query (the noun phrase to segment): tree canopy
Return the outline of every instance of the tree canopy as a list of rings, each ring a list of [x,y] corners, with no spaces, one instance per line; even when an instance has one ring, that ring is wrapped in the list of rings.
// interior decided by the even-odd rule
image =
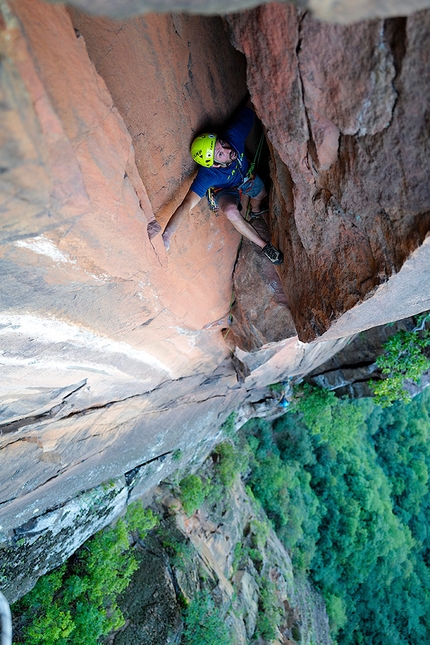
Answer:
[[[266,510],[283,542],[292,552],[296,565],[306,572],[325,597],[333,635],[340,645],[379,644],[384,645],[425,644],[430,632],[430,500],[428,481],[430,465],[430,390],[426,391],[407,405],[400,401],[384,410],[371,399],[357,401],[339,400],[329,393],[309,388],[296,410],[271,423],[253,419],[243,428],[254,454],[248,481],[254,493]]]

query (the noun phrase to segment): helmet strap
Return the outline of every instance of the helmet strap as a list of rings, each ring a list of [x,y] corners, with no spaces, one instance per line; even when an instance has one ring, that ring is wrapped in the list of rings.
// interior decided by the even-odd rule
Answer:
[[[215,162],[217,163],[211,164],[216,167],[220,167],[224,168],[228,167],[234,163],[232,160],[231,162],[227,163]]]

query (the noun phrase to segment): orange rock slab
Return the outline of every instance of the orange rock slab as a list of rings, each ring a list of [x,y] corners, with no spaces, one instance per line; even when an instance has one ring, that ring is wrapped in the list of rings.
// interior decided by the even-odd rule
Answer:
[[[219,331],[203,329],[227,314],[231,291],[231,274],[239,239],[226,220],[212,218],[204,202],[182,227],[167,257],[160,236],[150,239],[147,228],[155,223],[154,210],[163,225],[189,185],[192,169],[186,141],[204,118],[225,116],[246,93],[243,79],[226,100],[221,91],[229,79],[209,67],[206,59],[194,65],[194,94],[189,101],[192,124],[185,118],[186,108],[177,100],[186,92],[191,73],[186,64],[191,55],[198,60],[199,50],[189,52],[189,34],[201,33],[200,51],[207,44],[206,31],[188,21],[180,38],[180,18],[155,17],[147,23],[142,19],[115,28],[125,36],[121,42],[110,22],[105,41],[99,32],[97,39],[105,65],[117,59],[123,67],[116,70],[117,97],[90,61],[84,37],[75,31],[67,9],[33,0],[12,1],[1,33],[6,77],[2,89],[8,109],[3,109],[6,142],[2,178],[3,186],[2,255],[5,288],[2,306],[3,323],[21,330],[22,352],[15,346],[16,355],[25,355],[27,327],[33,325],[37,342],[46,342],[45,333],[70,338],[81,329],[87,334],[86,350],[98,352],[98,344],[123,343],[153,363],[143,381],[155,386],[167,376],[181,377],[197,370],[212,370],[229,354]],[[229,46],[223,45],[233,77],[244,60]],[[55,346],[56,368],[54,383],[66,385],[70,380],[67,370],[61,378],[61,354]],[[125,124],[115,100],[124,111],[127,100],[133,107],[133,122]],[[213,83],[202,104],[195,86],[208,86]],[[180,42],[181,57],[171,44],[173,36]],[[138,59],[127,58],[127,47]],[[172,68],[170,79],[163,71]],[[210,92],[218,96],[217,107]]]

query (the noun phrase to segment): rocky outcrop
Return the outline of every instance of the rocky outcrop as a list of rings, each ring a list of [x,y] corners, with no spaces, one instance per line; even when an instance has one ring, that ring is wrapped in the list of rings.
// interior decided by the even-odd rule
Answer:
[[[293,319],[289,308],[289,303],[276,267],[266,260],[254,245],[244,238],[241,245],[233,276],[233,285],[228,334],[226,331],[225,340],[233,348],[237,346],[250,354],[265,346],[283,341],[286,338],[296,337],[296,331]],[[268,216],[264,214],[251,222],[253,226],[263,240],[270,241],[270,232],[267,223]]]
[[[123,595],[121,601],[121,608],[126,618],[126,623],[123,629],[110,639],[116,645],[127,645],[138,642],[142,645],[171,645],[180,642],[180,636],[183,628],[179,592],[179,587],[175,567],[170,564],[168,553],[163,543],[174,541],[179,548],[183,543],[187,549],[185,538],[174,526],[164,527],[163,535],[158,536],[155,531],[143,541],[139,541],[137,547],[139,555],[140,565],[131,582],[130,586]],[[187,585],[188,596],[198,588],[198,571],[193,558],[189,557],[189,563],[188,577],[192,579],[193,585]],[[185,591],[185,584],[181,588]]]
[[[289,555],[271,528],[265,515],[248,496],[242,483],[237,481],[232,490],[224,491],[223,500],[215,505],[208,500],[191,518],[185,514],[180,503],[165,485],[157,489],[155,509],[161,520],[159,527],[138,546],[141,552],[141,565],[120,603],[126,619],[126,626],[112,638],[114,645],[130,645],[136,642],[146,645],[174,645],[182,631],[182,611],[185,603],[190,602],[199,590],[211,594],[232,636],[235,645],[247,645],[251,640],[261,645],[269,642],[258,633],[259,606],[263,579],[272,581],[275,591],[272,600],[279,613],[277,636],[279,642],[322,645],[330,645],[328,619],[322,599],[305,580],[295,575]],[[258,550],[259,560],[254,556]]]
[[[7,540],[3,535],[0,545],[1,560],[0,569],[1,586],[11,603],[32,589],[38,577],[59,566],[79,548],[93,534],[118,518],[125,509],[128,497],[128,489],[125,476],[76,496],[57,508],[37,516],[15,529],[13,540]]]
[[[89,59],[83,37],[75,32],[67,10],[33,0],[16,2],[5,12],[1,43],[3,55],[2,88],[5,143],[2,147],[2,234],[1,257],[3,278],[1,332],[4,342],[1,360],[4,387],[2,402],[2,529],[8,537],[11,529],[57,506],[76,494],[168,453],[179,437],[171,428],[179,428],[185,439],[199,417],[199,429],[217,428],[230,405],[224,397],[228,391],[235,399],[236,377],[218,327],[204,329],[226,313],[236,240],[228,235],[225,223],[214,230],[208,216],[189,222],[188,236],[194,238],[195,262],[166,258],[160,235],[151,241],[147,229],[154,222],[153,207],[138,172],[131,138],[104,82]],[[182,46],[182,60],[189,61],[188,37],[179,37],[180,19],[170,20],[171,32]],[[236,92],[224,106],[226,113],[246,90],[236,82]],[[217,71],[204,59],[201,67],[217,87]],[[243,62],[224,39],[231,56],[229,66],[237,70]],[[150,34],[157,40],[157,24],[146,29],[148,51],[154,52]],[[199,403],[192,413],[193,394],[200,387],[206,413]],[[159,150],[161,126],[152,132],[152,150]],[[135,62],[129,61],[129,79],[136,81]],[[167,148],[164,157],[174,159],[174,148]],[[192,228],[207,230],[197,240]],[[162,183],[155,177],[148,190]],[[154,78],[146,88],[154,86],[157,68],[154,64]],[[218,254],[225,238],[225,255]],[[177,92],[182,97],[183,84],[180,80]],[[213,245],[203,256],[201,247]]]
[[[176,468],[173,457],[180,449],[183,459],[197,465],[213,446],[219,426],[233,408],[264,402],[266,385],[308,372],[340,349],[351,335],[377,324],[429,309],[428,248],[429,191],[426,175],[426,120],[429,88],[427,59],[428,11],[405,19],[362,23],[355,27],[323,25],[289,5],[269,5],[228,18],[235,42],[245,55],[233,48],[223,19],[185,15],[150,15],[119,22],[35,0],[0,2],[1,100],[1,228],[2,304],[0,315],[2,385],[0,448],[2,452],[0,527],[2,548],[16,550],[18,569],[23,531],[39,537],[61,536],[67,505],[111,480],[121,481],[121,503],[149,491]],[[243,244],[237,263],[238,237],[225,218],[214,218],[203,200],[177,234],[168,256],[158,234],[188,189],[195,171],[188,155],[189,140],[200,129],[220,126],[246,96],[248,86],[269,141],[272,177],[270,236],[285,251],[286,263],[276,270],[249,244]],[[137,472],[141,485],[133,490],[123,478]],[[73,548],[89,534],[84,519]],[[20,592],[29,587],[35,580],[24,576]],[[121,509],[103,514],[106,523]],[[61,559],[61,539],[57,537],[57,560]],[[63,557],[72,548],[65,537]],[[31,562],[42,561],[40,551]]]
[[[430,32],[430,13],[426,11],[407,18],[366,22],[351,26],[323,24],[291,6],[272,4],[228,18],[236,44],[247,57],[247,80],[253,101],[266,129],[272,148],[273,180],[271,222],[272,236],[288,259],[279,271],[296,329],[301,340],[308,342],[320,336],[329,337],[352,322],[357,330],[367,328],[367,310],[371,308],[373,325],[391,321],[425,309],[428,302],[428,270],[410,280],[411,266],[428,264],[428,240],[424,242],[430,226],[430,192],[428,186],[428,140],[427,111],[430,95],[430,81],[426,45]],[[335,324],[347,310],[348,317]]]
[[[372,396],[372,391],[369,384],[369,380],[379,380],[382,375],[375,362],[377,357],[382,354],[384,344],[392,336],[400,330],[411,331],[415,325],[413,319],[407,319],[388,326],[375,327],[354,337],[344,348],[328,361],[307,375],[305,380],[310,383],[336,392],[338,396],[348,396],[352,398],[358,398]]]
[[[393,335],[400,331],[410,332],[416,330],[416,322],[412,317],[389,325],[373,328],[354,337],[334,356],[328,361],[306,375],[305,381],[326,389],[335,391],[337,396],[347,396],[351,398],[357,398],[373,396],[373,392],[370,381],[377,381],[384,377],[375,360],[383,353],[383,346]],[[404,389],[413,397],[422,392],[430,383],[430,371],[426,370],[422,375],[418,382],[408,379],[404,381]]]

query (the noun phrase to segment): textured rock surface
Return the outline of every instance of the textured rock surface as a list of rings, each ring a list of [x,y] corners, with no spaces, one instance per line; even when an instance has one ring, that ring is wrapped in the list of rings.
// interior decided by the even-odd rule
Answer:
[[[229,356],[218,329],[204,329],[226,313],[230,296],[230,278],[238,241],[222,220],[215,225],[205,210],[191,219],[177,245],[191,238],[187,257],[176,252],[167,260],[160,236],[150,242],[146,227],[153,221],[153,209],[136,167],[131,139],[105,85],[90,62],[82,36],[77,38],[66,9],[23,0],[12,6],[23,28],[11,17],[1,35],[6,62],[3,73],[5,135],[10,138],[2,148],[3,207],[1,260],[3,276],[1,332],[9,350],[1,356],[7,390],[3,424],[50,411],[67,398],[70,413],[150,391],[165,381],[199,373],[208,375]],[[147,164],[149,174],[175,156],[176,147],[167,148],[162,158]],[[236,83],[236,92],[223,107],[226,114],[244,94],[244,84]],[[180,187],[184,154],[170,170]],[[166,38],[159,51],[164,63],[167,50],[174,61],[177,55]],[[156,176],[147,184],[154,202],[162,181]],[[154,151],[158,149],[160,124],[147,135]],[[134,72],[137,62],[129,60],[129,85],[141,81]],[[216,70],[203,61],[199,70],[216,79]],[[240,68],[237,54],[230,47],[230,67]],[[136,97],[144,115],[148,114],[142,97]],[[150,58],[148,51],[140,52],[140,63]],[[170,82],[181,94],[182,80]],[[147,88],[155,86],[155,79],[147,77]],[[207,113],[201,105],[193,114]],[[151,40],[147,49],[157,55]],[[155,41],[159,35],[156,25],[152,34]],[[160,110],[165,106],[160,93]],[[141,75],[148,75],[150,63]],[[166,190],[166,202],[173,194]],[[186,62],[189,54],[185,37]],[[161,68],[154,63],[153,74]]]
[[[318,369],[308,374],[305,380],[309,382],[334,391],[340,396],[346,395],[355,398],[372,395],[369,385],[369,379],[377,379],[382,376],[375,363],[376,358],[382,353],[382,346],[390,337],[400,330],[411,331],[414,327],[414,322],[412,318],[387,326],[375,327],[354,337],[344,348],[328,361],[320,365]]]
[[[232,347],[237,346],[248,352],[255,352],[265,345],[282,341],[286,338],[296,337],[296,332],[293,320],[289,309],[288,300],[279,276],[278,268],[271,264],[259,250],[256,246],[247,240],[243,240],[234,273],[233,281],[232,304],[230,314],[229,329],[226,333],[225,339]],[[262,238],[269,241],[270,234],[265,218],[266,214],[252,221],[252,225]]]
[[[181,610],[175,587],[175,578],[166,552],[162,546],[162,541],[155,536],[148,536],[139,549],[140,557],[140,567],[134,574],[131,585],[123,595],[121,603],[121,609],[127,617],[126,625],[113,639],[114,645],[129,645],[134,642],[143,645],[172,645],[179,640],[182,629]]]
[[[1,32],[2,66],[2,216],[1,236],[2,290],[1,332],[3,343],[0,359],[2,372],[1,438],[2,460],[0,523],[4,544],[17,544],[17,528],[38,517],[46,521],[46,533],[56,531],[56,516],[48,514],[84,491],[149,463],[139,481],[140,495],[171,471],[171,453],[182,442],[190,457],[202,458],[237,394],[237,381],[218,327],[203,329],[228,310],[231,274],[237,242],[222,221],[215,229],[206,211],[189,222],[189,235],[195,227],[201,231],[194,248],[213,246],[194,263],[178,253],[167,260],[160,236],[151,242],[146,227],[154,221],[153,209],[136,167],[130,135],[103,81],[89,59],[83,38],[76,35],[66,9],[24,0],[11,5],[13,15],[5,11]],[[224,105],[225,112],[244,95],[244,82]],[[240,68],[238,54],[230,47],[230,68]],[[217,70],[201,63],[208,77],[217,78]],[[159,47],[165,64],[167,42]],[[190,445],[190,432],[196,444]]]
[[[158,221],[163,225],[188,189],[195,172],[195,166],[188,152],[189,145],[195,135],[203,129],[223,124],[246,94],[244,57],[231,47],[222,19],[180,15],[153,15],[135,18],[126,22],[117,22],[103,18],[94,18],[76,11],[71,11],[73,25],[84,38],[89,55],[97,71],[106,83],[115,105],[123,118],[132,140],[137,168]],[[201,230],[208,218],[208,210],[196,211],[193,220],[201,219],[197,231],[189,223],[178,244],[187,244],[190,269],[194,263],[196,269],[203,259],[213,266],[212,258],[219,243],[214,228],[206,232]],[[216,275],[223,267],[215,266],[212,281],[216,284]],[[201,239],[201,235],[208,238],[213,235],[212,250],[207,248],[210,239]],[[198,243],[194,247],[190,238],[198,236]],[[224,228],[222,244],[228,239]],[[213,54],[215,49],[218,53],[215,61]],[[223,222],[219,219],[217,229]]]
[[[252,640],[261,645],[267,642],[255,633],[259,606],[261,579],[271,579],[276,585],[276,591],[283,616],[278,636],[279,642],[288,643],[294,633],[294,641],[303,645],[312,641],[316,645],[330,645],[327,614],[321,597],[300,579],[295,578],[290,557],[269,525],[263,512],[256,508],[246,493],[242,483],[237,481],[232,491],[225,491],[224,500],[214,507],[207,503],[191,517],[185,515],[178,500],[164,487],[156,491],[156,511],[162,519],[160,528],[153,532],[140,546],[143,556],[141,567],[134,575],[131,585],[120,604],[127,620],[126,625],[112,640],[117,645],[131,645],[138,642],[142,645],[174,645],[181,630],[180,611],[184,597],[190,600],[200,589],[210,593],[232,633],[232,644],[245,645]],[[261,557],[259,573],[247,550],[256,543],[253,531],[257,522],[266,523],[268,536],[264,546],[259,547]],[[238,565],[235,547],[238,543],[244,546],[238,571],[233,566]]]
[[[125,508],[129,496],[125,477],[110,481],[109,485],[100,486],[92,490],[81,494],[70,500],[62,506],[43,515],[37,516],[15,530],[14,540],[2,540],[0,544],[1,562],[2,589],[8,598],[12,602],[31,589],[38,577],[58,566],[74,553],[78,547],[96,532],[118,518]],[[44,548],[39,545],[42,539]]]
[[[87,16],[35,0],[0,3],[1,103],[0,193],[2,213],[0,255],[2,286],[0,318],[2,386],[0,444],[2,453],[0,527],[2,544],[17,550],[20,532],[37,521],[41,536],[60,535],[60,508],[109,479],[133,478],[125,490],[127,499],[146,493],[174,470],[175,449],[197,466],[215,441],[219,426],[233,408],[259,403],[267,384],[308,372],[344,345],[347,337],[371,326],[429,309],[429,238],[423,241],[429,221],[428,154],[428,12],[403,19],[347,27],[321,25],[289,5],[270,5],[230,18],[236,41],[247,56],[247,78],[254,102],[267,130],[272,160],[271,238],[285,250],[286,264],[276,270],[247,244],[243,245],[234,278],[235,304],[231,312],[232,274],[240,239],[224,218],[214,218],[203,201],[182,226],[167,257],[157,229],[166,222],[189,187],[194,172],[186,150],[194,132],[210,124],[217,126],[237,107],[246,94],[244,57],[230,46],[222,20],[179,15],[139,17],[123,23]],[[306,345],[297,336],[306,341],[324,333],[324,342]],[[228,315],[233,314],[234,326],[226,333]],[[76,543],[85,539],[85,530],[76,533]]]
[[[409,270],[405,262],[417,248],[416,261],[428,262],[428,245],[421,246],[430,227],[430,191],[428,181],[428,111],[430,84],[427,43],[430,33],[430,11],[422,12],[407,18],[362,23],[352,26],[322,24],[291,6],[272,4],[229,18],[237,45],[248,59],[247,76],[252,98],[273,147],[272,235],[289,260],[279,270],[299,337],[306,342],[325,333],[342,314],[369,297],[379,287],[395,275],[399,297],[391,298],[388,289],[380,289],[379,316],[373,308],[373,324],[408,316],[410,291]],[[423,287],[429,278],[427,270],[419,280],[414,296],[417,311],[426,309],[429,291]],[[404,315],[398,316],[400,302],[405,303]]]
[[[307,374],[306,381],[331,390],[335,390],[338,396],[346,395],[353,398],[373,396],[369,383],[370,378],[375,381],[382,378],[382,374],[375,362],[377,357],[383,353],[383,346],[389,338],[401,330],[411,331],[415,328],[416,322],[412,317],[387,326],[375,327],[354,337],[334,356],[328,361],[320,365],[318,369]],[[409,379],[405,381],[404,388],[413,396],[419,395],[430,383],[430,370],[424,372],[418,383]]]
[[[204,202],[179,232],[168,259],[159,236],[149,239],[154,226],[154,209],[163,224],[189,186],[192,170],[186,147],[194,129],[226,116],[245,95],[244,61],[229,43],[221,21],[186,17],[152,17],[120,25],[98,18],[90,26],[75,13],[76,33],[67,10],[32,0],[18,0],[5,9],[0,37],[2,65],[1,230],[2,299],[0,317],[2,388],[0,445],[2,457],[0,515],[0,534],[6,560],[12,548],[16,568],[27,559],[20,541],[30,523],[36,522],[38,539],[29,562],[41,562],[55,535],[58,547],[54,560],[44,559],[47,568],[54,565],[70,553],[70,542],[60,522],[74,498],[126,473],[134,482],[125,489],[123,502],[145,493],[174,470],[173,451],[181,449],[184,459],[197,465],[210,450],[223,419],[249,395],[248,387],[239,386],[222,333],[231,298],[231,275],[239,240],[225,219],[211,217]],[[306,351],[294,338],[280,362],[264,362],[276,355],[276,349],[259,361],[260,371],[249,383],[263,385],[300,368]],[[23,564],[19,576],[8,568],[13,597],[33,584],[43,568],[34,569],[32,579]],[[88,48],[111,86],[110,91],[90,60],[80,29],[88,34]],[[75,532],[73,548],[89,537],[85,519],[81,530]],[[208,56],[208,30],[218,57]],[[327,347],[326,359],[339,343],[335,341]],[[171,120],[169,132],[165,133],[165,118]],[[200,94],[197,87],[208,87],[208,94]],[[224,92],[227,83],[234,89]]]
[[[231,491],[225,491],[225,499],[214,508],[207,503],[189,519],[182,513],[177,516],[178,526],[187,534],[206,566],[213,574],[224,597],[233,602],[233,614],[243,617],[235,621],[237,642],[247,644],[254,634],[260,579],[268,579],[275,583],[278,600],[285,611],[278,636],[279,641],[288,643],[288,639],[297,640],[303,644],[311,642],[327,645],[331,643],[325,607],[321,597],[302,579],[295,577],[290,557],[273,530],[269,529],[266,543],[257,547],[262,557],[259,574],[250,555],[246,556],[247,548],[256,546],[254,533],[256,521],[267,522],[266,516],[256,507],[248,496],[241,481],[237,481]],[[237,571],[234,570],[235,548],[238,543],[242,544],[244,556]],[[294,632],[301,634],[292,638]],[[260,638],[259,643],[266,642]]]

